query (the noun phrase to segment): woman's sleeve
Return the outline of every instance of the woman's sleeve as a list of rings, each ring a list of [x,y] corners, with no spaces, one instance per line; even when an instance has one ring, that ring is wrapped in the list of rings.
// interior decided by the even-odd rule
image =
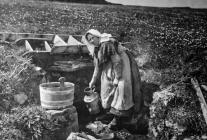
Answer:
[[[115,53],[115,54],[111,56],[111,60],[113,65],[113,68],[115,76],[115,77],[114,81],[117,85],[119,80],[122,76],[122,72],[123,66],[122,60],[119,54]]]
[[[110,42],[106,42],[102,43],[98,54],[98,59],[100,64],[106,63],[107,61],[111,61],[113,66],[113,70],[115,75],[114,82],[116,84],[118,84],[119,79],[122,77],[122,60],[115,47],[116,47],[113,42],[109,41]]]
[[[93,81],[95,83],[100,76],[101,74],[101,66],[98,65],[98,59],[94,57],[94,66],[95,64],[93,75],[91,81]]]

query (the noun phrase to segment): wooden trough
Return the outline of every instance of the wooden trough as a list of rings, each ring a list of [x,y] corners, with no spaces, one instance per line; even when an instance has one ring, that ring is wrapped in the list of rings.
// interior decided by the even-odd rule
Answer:
[[[17,47],[25,49],[24,57],[30,57],[33,64],[41,68],[46,71],[45,78],[48,82],[57,82],[60,77],[66,77],[66,82],[70,82],[75,84],[74,91],[74,104],[78,104],[77,110],[85,108],[83,106],[79,106],[80,104],[84,105],[83,101],[84,93],[84,88],[88,86],[93,73],[94,68],[92,59],[87,48],[81,41],[81,36],[66,35],[44,34],[41,35],[39,34],[15,33],[0,33],[0,40],[15,43]],[[39,94],[41,93],[36,93]]]

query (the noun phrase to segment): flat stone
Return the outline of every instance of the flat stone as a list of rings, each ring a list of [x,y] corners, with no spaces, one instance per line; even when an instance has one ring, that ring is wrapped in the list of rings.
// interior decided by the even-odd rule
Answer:
[[[66,140],[68,136],[69,136],[71,132],[78,132],[79,130],[78,117],[76,109],[74,106],[72,106],[70,107],[65,109],[59,110],[47,110],[46,112],[51,115],[51,120],[57,122],[59,123],[57,124],[64,126],[61,129],[55,130],[54,134],[55,134],[52,138],[52,140]]]

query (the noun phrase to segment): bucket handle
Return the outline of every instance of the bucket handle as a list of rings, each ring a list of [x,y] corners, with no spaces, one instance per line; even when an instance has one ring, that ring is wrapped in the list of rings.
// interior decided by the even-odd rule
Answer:
[[[84,93],[85,91],[86,95],[90,95],[93,91],[94,93],[96,89],[94,88],[96,87],[89,88],[91,87],[87,87],[84,89]]]
[[[60,89],[64,89],[65,85],[64,81],[65,83],[65,77],[61,77],[57,80],[60,82]]]

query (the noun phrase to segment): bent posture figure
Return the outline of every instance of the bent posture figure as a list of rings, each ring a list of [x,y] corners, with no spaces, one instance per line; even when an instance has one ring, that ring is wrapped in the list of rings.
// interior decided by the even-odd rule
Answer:
[[[89,87],[93,87],[97,81],[98,78],[101,77],[101,91],[100,89],[101,103],[103,108],[110,111],[110,113],[114,115],[114,118],[110,124],[111,125],[117,125],[117,124],[121,117],[129,117],[140,112],[142,106],[143,100],[142,94],[140,90],[141,82],[138,67],[136,62],[130,53],[124,49],[124,47],[114,38],[109,34],[101,34],[98,30],[91,29],[86,33],[84,37],[84,41],[88,47],[89,51],[94,59],[94,63],[95,67],[93,75],[90,84],[89,82]]]

